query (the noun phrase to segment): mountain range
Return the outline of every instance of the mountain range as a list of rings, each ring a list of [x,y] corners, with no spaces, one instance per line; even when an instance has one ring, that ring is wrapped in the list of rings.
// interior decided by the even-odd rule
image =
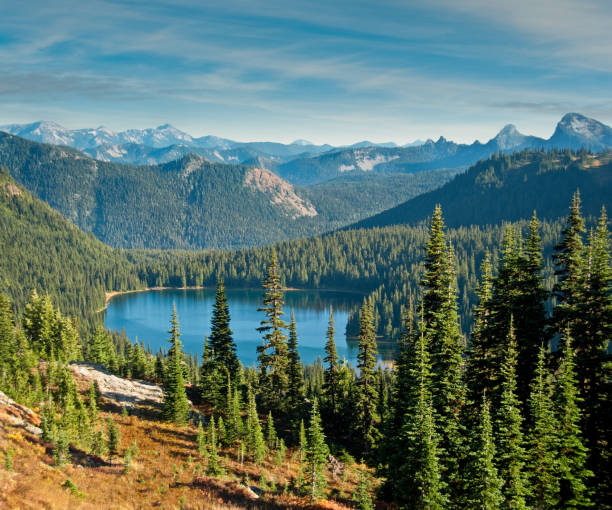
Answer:
[[[422,172],[418,174],[349,176],[308,188],[298,187],[262,167],[213,163],[198,155],[190,153],[177,160],[157,165],[127,165],[96,160],[73,148],[29,141],[23,138],[0,132],[0,165],[5,166],[16,181],[57,210],[86,232],[91,232],[102,241],[115,247],[168,249],[173,248],[232,248],[264,244],[290,238],[317,234],[338,228],[381,211],[426,191],[436,188],[454,175],[452,171]]]
[[[290,144],[267,142],[239,142],[214,136],[194,137],[167,124],[151,129],[131,129],[117,133],[104,128],[69,130],[53,122],[41,122],[0,126],[0,130],[34,141],[73,147],[100,161],[145,165],[171,162],[191,153],[204,157],[209,162],[251,165],[265,168],[294,184],[307,185],[323,182],[351,173],[408,173],[443,168],[462,169],[496,152],[511,152],[528,148],[538,149],[567,148],[576,150],[584,147],[596,152],[612,146],[612,128],[600,122],[577,113],[568,113],[560,120],[552,136],[547,139],[522,134],[510,123],[486,143],[458,144],[441,137],[436,141],[416,142],[399,147],[393,142],[379,144],[363,141],[347,147],[333,147],[327,144],[316,145],[304,140],[297,140]]]
[[[568,113],[560,120],[552,136],[548,139],[521,134],[513,124],[507,125],[493,138],[484,144],[478,141],[471,144],[458,144],[441,137],[436,141],[429,140],[419,146],[395,148],[383,147],[368,147],[337,149],[315,156],[294,159],[271,168],[282,177],[295,184],[311,184],[335,178],[344,174],[354,172],[399,173],[415,172],[445,168],[463,169],[498,152],[509,153],[527,148],[534,149],[552,149],[556,148],[577,150],[583,147],[596,152],[612,146],[612,128],[598,121],[576,113]]]

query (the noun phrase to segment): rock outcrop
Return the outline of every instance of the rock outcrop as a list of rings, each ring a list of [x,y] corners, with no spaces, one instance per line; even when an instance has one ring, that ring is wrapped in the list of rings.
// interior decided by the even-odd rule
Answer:
[[[97,383],[102,397],[110,401],[119,407],[124,407],[128,409],[144,406],[158,406],[162,404],[163,400],[163,393],[162,388],[152,383],[135,380],[130,380],[118,377],[108,372],[102,365],[90,363],[74,363],[69,366],[77,379],[87,381],[88,386],[92,380]]]
[[[0,392],[0,420],[5,421],[14,426],[21,427],[27,432],[34,435],[41,435],[42,431],[38,426],[40,423],[40,419],[36,413],[30,409],[14,401],[1,391]]]

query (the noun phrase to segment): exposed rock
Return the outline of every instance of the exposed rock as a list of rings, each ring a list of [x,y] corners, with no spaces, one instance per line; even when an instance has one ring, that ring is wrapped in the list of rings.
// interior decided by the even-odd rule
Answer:
[[[77,378],[97,382],[101,396],[113,402],[120,407],[125,407],[129,409],[140,406],[159,406],[163,401],[163,393],[162,388],[152,383],[135,380],[129,380],[115,376],[107,371],[102,365],[90,363],[74,363],[70,365],[72,371]]]
[[[307,200],[303,199],[296,194],[292,185],[268,170],[261,168],[252,168],[245,177],[245,185],[261,192],[269,196],[271,204],[282,207],[286,211],[295,219],[299,217],[308,216],[312,217],[318,215],[318,213],[312,204]]]
[[[259,499],[260,495],[264,492],[260,489],[254,486],[247,486],[243,485],[244,492],[247,497],[253,500]]]
[[[0,417],[12,425],[20,427],[27,431],[29,433],[35,435],[42,435],[42,430],[37,426],[40,425],[40,420],[37,414],[29,408],[17,403],[2,392],[0,390]]]
[[[10,183],[6,185],[6,190],[9,196],[13,196],[17,195],[18,196],[22,194],[21,190],[15,185]]]
[[[333,479],[335,479],[343,474],[344,470],[344,465],[340,461],[330,454],[328,457],[329,468],[331,472]]]

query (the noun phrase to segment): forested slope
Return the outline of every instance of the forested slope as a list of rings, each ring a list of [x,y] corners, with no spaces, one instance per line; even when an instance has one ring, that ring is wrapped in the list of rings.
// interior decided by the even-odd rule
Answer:
[[[385,209],[446,182],[452,174],[447,171],[426,173],[421,176],[397,176],[357,179],[358,182],[341,180],[318,187],[298,189],[266,169],[246,166],[211,163],[196,155],[188,155],[176,161],[161,165],[145,166],[126,165],[97,161],[71,148],[42,144],[0,132],[0,165],[5,165],[16,180],[85,231],[91,232],[100,240],[112,246],[123,248],[190,249],[233,248],[268,244],[285,239],[314,235],[334,229]]]
[[[466,173],[460,174],[442,187],[419,196],[370,218],[358,222],[350,228],[380,227],[397,224],[414,224],[427,218],[436,204],[441,204],[450,227],[474,225],[494,225],[506,221],[516,221],[530,216],[535,209],[541,218],[554,219],[565,215],[573,193],[579,189],[583,198],[583,208],[586,216],[597,216],[602,205],[609,209],[612,205],[612,154],[608,152],[595,155],[589,154],[585,151],[578,152],[554,150],[550,152],[528,150],[509,155],[497,154],[472,166]]]

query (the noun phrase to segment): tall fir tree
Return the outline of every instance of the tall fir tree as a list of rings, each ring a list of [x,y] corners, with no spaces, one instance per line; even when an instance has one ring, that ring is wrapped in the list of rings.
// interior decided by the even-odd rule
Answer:
[[[545,304],[549,297],[549,293],[544,287],[544,281],[541,275],[543,261],[541,237],[539,233],[540,227],[535,211],[530,222],[524,251],[519,262],[520,273],[518,285],[518,294],[515,306],[511,312],[517,343],[518,352],[517,365],[517,395],[521,403],[527,402],[529,395],[529,387],[534,375],[538,357],[539,346],[548,339],[547,334],[547,321]]]
[[[223,384],[221,380],[226,369],[215,362],[214,353],[211,348],[207,337],[205,337],[202,358],[202,363],[200,367],[200,380],[199,384],[200,388],[202,401],[210,405],[215,408],[219,407],[223,397]]]
[[[232,379],[236,378],[239,367],[238,359],[236,353],[236,345],[233,339],[230,327],[230,316],[224,282],[220,277],[217,282],[216,296],[211,319],[211,333],[209,337],[210,347],[214,354],[214,358],[218,366],[225,367],[229,372]]]
[[[289,363],[287,337],[284,331],[288,328],[282,318],[283,314],[283,295],[276,252],[272,251],[268,268],[262,285],[265,290],[263,298],[263,305],[257,311],[264,311],[265,317],[261,322],[261,326],[256,330],[263,334],[262,345],[257,347],[260,376],[260,388],[262,401],[266,408],[284,411],[286,394],[289,382],[287,368]]]
[[[531,393],[529,403],[532,419],[532,423],[528,436],[528,456],[527,471],[530,487],[530,497],[528,502],[532,507],[544,510],[557,508],[559,501],[558,456],[558,440],[557,433],[558,425],[553,407],[552,396],[553,383],[552,376],[546,367],[546,350],[543,345],[540,350],[534,379],[531,386]]]
[[[318,410],[317,398],[314,398],[307,435],[307,444],[305,454],[305,459],[307,464],[306,475],[306,479],[310,486],[310,492],[311,502],[323,497],[327,482],[324,470],[328,460],[329,449],[326,443],[320,416]]]
[[[580,427],[581,413],[579,406],[580,398],[577,392],[577,384],[575,370],[574,355],[570,336],[567,332],[563,340],[562,355],[558,372],[555,403],[557,408],[558,462],[558,476],[560,487],[558,507],[566,509],[586,508],[594,505],[589,496],[588,481],[594,474],[586,468],[587,456],[587,450],[583,443]]]
[[[487,333],[491,322],[491,303],[493,284],[492,264],[490,252],[487,251],[481,265],[481,281],[476,291],[478,302],[473,311],[474,325],[470,338],[466,369],[466,380],[469,402],[473,405],[477,403],[483,392],[491,393],[493,381],[496,376],[491,349],[491,339]]]
[[[292,309],[289,330],[288,353],[289,362],[288,367],[288,387],[287,398],[289,411],[292,419],[295,420],[301,416],[302,408],[304,404],[305,394],[303,368],[298,349],[298,338],[294,312]]]
[[[172,317],[171,318],[170,339],[171,347],[168,354],[168,364],[167,371],[164,383],[164,391],[163,414],[166,419],[173,422],[178,425],[184,425],[187,421],[189,410],[189,404],[186,395],[182,362],[183,358],[182,345],[180,338],[179,325],[175,306],[173,305]]]
[[[423,303],[423,327],[431,355],[432,369],[432,400],[436,423],[441,439],[440,446],[444,452],[443,459],[443,478],[447,485],[451,500],[459,502],[463,490],[460,476],[463,453],[463,439],[464,433],[461,421],[461,412],[465,403],[466,393],[463,375],[463,339],[460,331],[457,311],[456,262],[452,246],[446,246],[441,208],[437,206],[434,212],[426,248],[425,273],[422,282],[424,288]]]
[[[562,232],[562,240],[555,248],[553,255],[553,260],[556,266],[555,273],[558,279],[554,287],[554,295],[558,302],[555,308],[553,318],[557,333],[565,333],[568,327],[570,335],[578,342],[581,325],[580,316],[581,316],[580,303],[584,301],[585,279],[585,249],[583,239],[585,231],[585,224],[581,211],[581,201],[579,191],[573,196],[569,215],[567,219],[566,226]]]
[[[495,447],[493,438],[489,404],[484,393],[480,412],[479,423],[474,436],[468,469],[466,473],[467,485],[467,502],[468,508],[476,508],[484,510],[495,510],[501,508],[504,497],[502,493],[502,483],[494,463],[495,453]]]
[[[375,335],[373,308],[371,303],[365,299],[360,311],[359,351],[357,356],[359,375],[357,381],[357,421],[356,425],[357,441],[363,456],[368,457],[371,453],[378,439],[379,433],[377,426],[376,406],[378,398],[378,390],[376,383],[377,345]]]
[[[264,438],[259,419],[254,394],[249,386],[248,391],[247,424],[246,422],[247,444],[247,448],[255,464],[261,464],[266,454],[266,447]]]
[[[326,364],[323,387],[327,400],[327,405],[331,419],[335,423],[336,416],[338,411],[338,397],[339,390],[338,386],[339,370],[339,363],[337,350],[335,342],[335,335],[333,309],[330,308],[330,312],[328,326],[326,334],[325,354],[324,361]]]
[[[397,503],[408,508],[427,508],[433,510],[446,508],[448,501],[445,484],[441,475],[439,439],[436,427],[430,389],[432,380],[431,365],[426,338],[421,323],[421,331],[409,352],[405,370],[408,394],[400,431],[396,432],[395,439],[389,450],[393,454],[389,459],[389,469],[386,475],[386,483],[391,486],[391,493]]]
[[[609,347],[612,340],[612,270],[610,266],[610,238],[606,211],[603,209],[596,228],[591,235],[588,249],[586,287],[586,299],[581,311],[583,325],[573,342],[576,353],[576,375],[582,412],[582,427],[586,444],[589,449],[589,465],[596,474],[597,494],[606,494],[612,498],[612,458],[610,454],[610,439],[612,435],[612,408],[609,404],[612,400],[612,358]]]
[[[524,469],[526,459],[525,442],[522,429],[523,420],[521,414],[518,398],[516,394],[517,388],[516,368],[517,362],[517,344],[513,326],[513,321],[511,317],[510,328],[507,339],[507,350],[501,369],[501,398],[499,408],[496,414],[495,423],[497,453],[496,458],[499,475],[503,483],[502,491],[504,498],[502,508],[509,509],[526,509],[526,497],[528,492]]]

